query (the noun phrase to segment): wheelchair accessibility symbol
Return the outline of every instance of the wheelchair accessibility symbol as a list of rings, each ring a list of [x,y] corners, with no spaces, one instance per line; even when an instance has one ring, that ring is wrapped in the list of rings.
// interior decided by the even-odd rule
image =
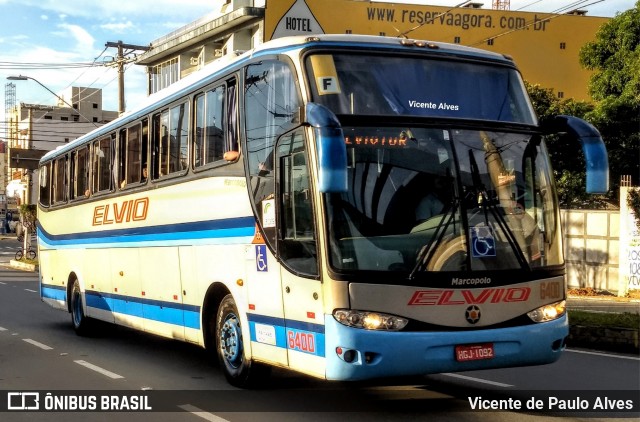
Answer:
[[[495,238],[492,227],[486,226],[477,226],[470,228],[471,235],[472,253],[473,258],[496,257]]]
[[[256,268],[258,272],[268,272],[267,258],[266,245],[255,245],[256,259]]]

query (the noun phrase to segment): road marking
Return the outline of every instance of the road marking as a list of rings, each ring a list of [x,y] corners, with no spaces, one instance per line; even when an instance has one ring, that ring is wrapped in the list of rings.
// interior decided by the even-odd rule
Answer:
[[[0,327],[0,332],[3,331],[7,331],[7,329],[3,327]]]
[[[37,293],[37,291],[30,289],[23,289],[26,291],[30,292]]]
[[[501,383],[493,381],[486,380],[478,378],[471,377],[458,374],[450,373],[442,373],[441,375],[457,378],[470,381],[496,386],[508,388],[509,387],[513,387],[513,385]]]
[[[229,421],[213,414],[205,411],[194,406],[189,404],[179,405],[178,407],[194,415],[211,422],[229,422]]]
[[[4,282],[0,282],[0,284],[4,285],[8,284]]]
[[[605,357],[609,357],[623,359],[633,360],[640,361],[640,357],[629,356],[625,356],[612,354],[597,352],[586,351],[578,350],[566,349],[567,352],[586,354],[600,356]]]
[[[95,371],[113,379],[117,379],[124,378],[124,377],[118,374],[114,373],[102,368],[87,362],[83,360],[76,360],[74,362],[87,368]]]
[[[35,346],[40,348],[44,350],[52,350],[53,348],[49,346],[31,339],[23,339],[23,341],[24,341]]]

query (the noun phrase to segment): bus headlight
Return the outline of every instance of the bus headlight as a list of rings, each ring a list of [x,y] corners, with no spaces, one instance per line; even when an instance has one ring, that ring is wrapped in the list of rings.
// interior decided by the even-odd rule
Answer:
[[[554,320],[561,317],[565,314],[566,310],[566,301],[562,299],[562,301],[551,304],[546,305],[529,312],[527,314],[533,321],[538,323],[543,322]]]
[[[404,318],[392,315],[375,312],[362,311],[342,309],[338,309],[333,312],[334,318],[340,323],[347,326],[372,330],[399,331],[407,325],[408,320]]]

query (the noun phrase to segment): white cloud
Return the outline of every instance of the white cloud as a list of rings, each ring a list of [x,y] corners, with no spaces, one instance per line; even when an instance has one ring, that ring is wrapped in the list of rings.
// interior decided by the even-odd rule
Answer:
[[[119,33],[124,33],[128,30],[136,27],[130,20],[126,22],[113,23],[109,23],[100,25],[100,29],[101,28],[108,31]]]
[[[83,28],[77,25],[67,24],[61,24],[57,26],[63,29],[75,39],[76,43],[76,51],[81,54],[85,54],[89,52],[93,52],[95,50],[94,46],[95,40],[92,35]]]
[[[44,14],[40,16],[41,20],[45,20],[45,21],[49,19],[48,15],[44,15]]]

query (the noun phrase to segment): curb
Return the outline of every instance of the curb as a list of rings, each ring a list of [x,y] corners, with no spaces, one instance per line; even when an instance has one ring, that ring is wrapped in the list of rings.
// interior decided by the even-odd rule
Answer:
[[[579,347],[597,350],[610,351],[624,353],[631,353],[636,355],[640,353],[639,340],[639,330],[631,328],[586,326],[578,325],[570,325],[570,331],[567,343],[572,347]]]
[[[9,263],[12,268],[20,270],[25,271],[35,272],[38,268],[38,266],[34,264],[30,264],[15,260],[10,260],[10,263]]]

